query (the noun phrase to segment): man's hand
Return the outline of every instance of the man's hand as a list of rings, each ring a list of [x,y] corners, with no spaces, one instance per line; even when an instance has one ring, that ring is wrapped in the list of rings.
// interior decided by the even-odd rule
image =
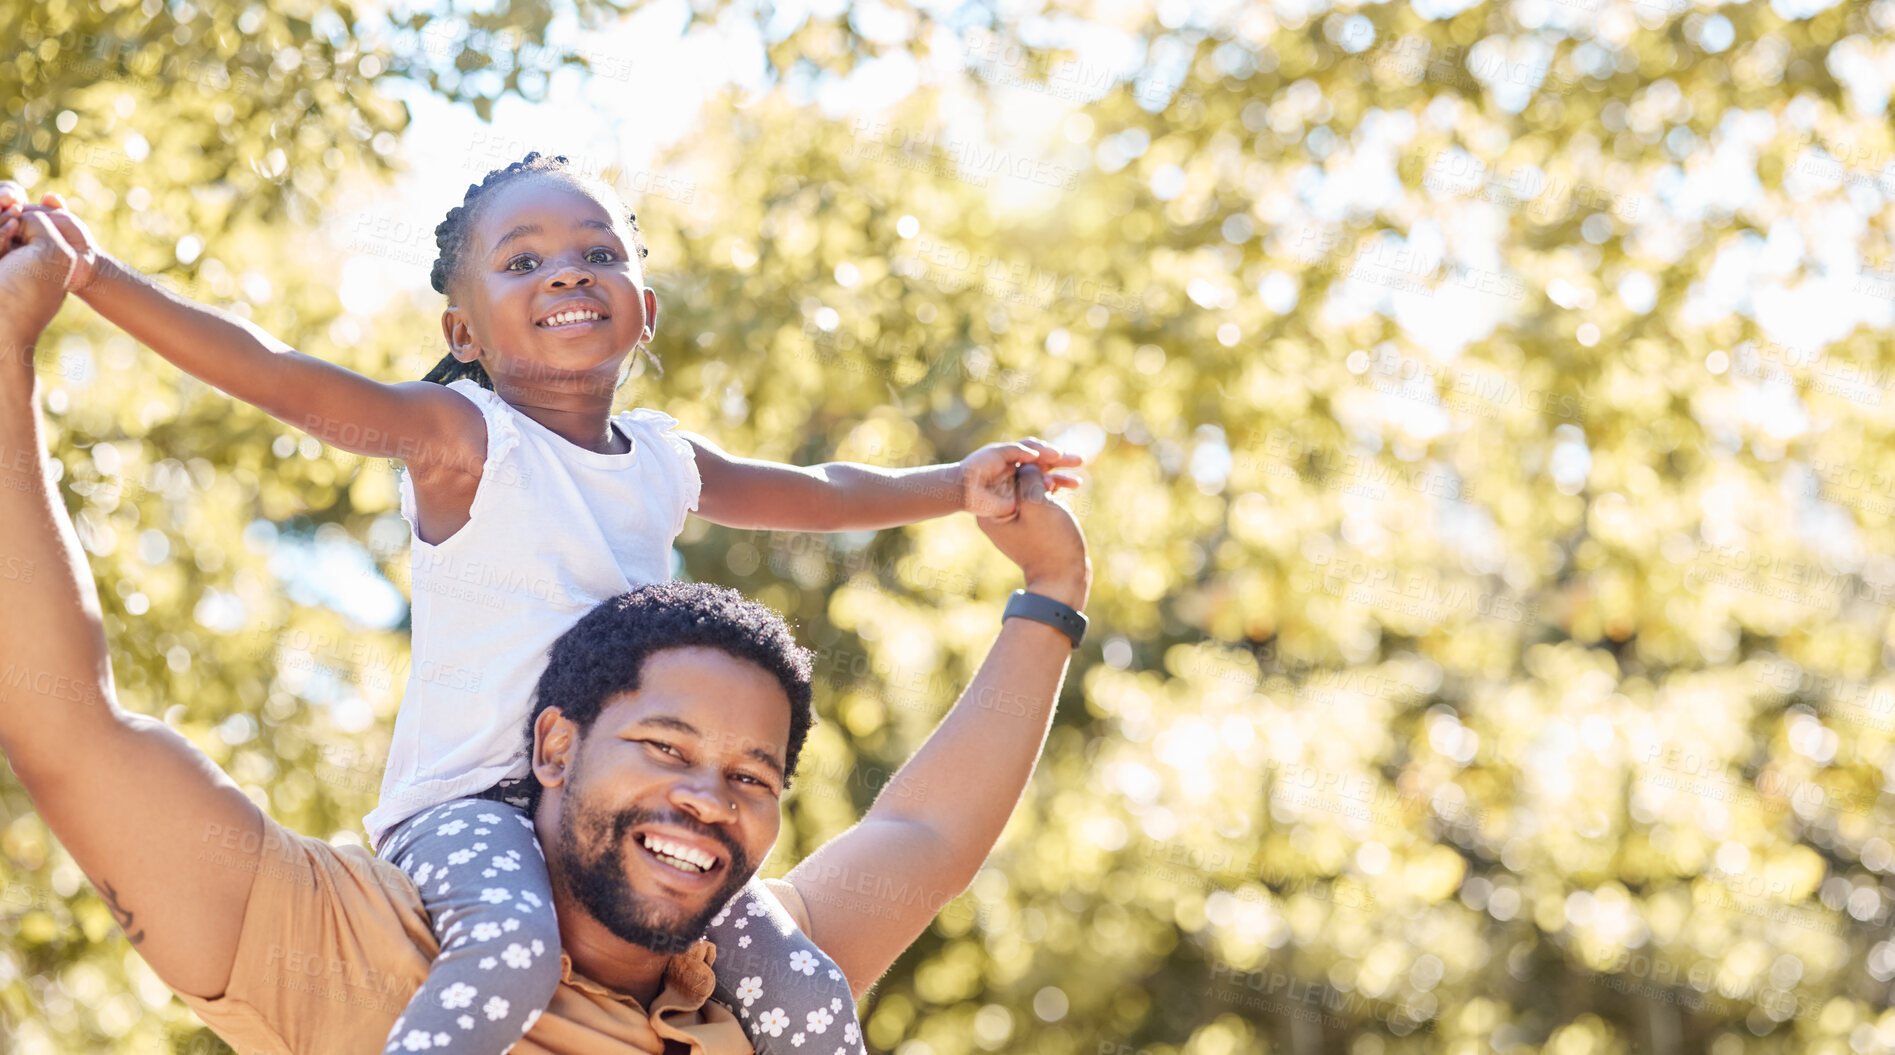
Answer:
[[[1021,465],[1018,471],[1019,502],[1014,516],[977,518],[977,523],[1001,552],[1023,569],[1026,590],[1057,600],[1076,609],[1084,608],[1093,576],[1084,537],[1072,512],[1050,498],[1045,480],[1037,465]]]
[[[10,217],[0,221],[0,244],[8,248],[0,260],[0,344],[0,362],[9,371],[18,370],[30,378],[32,367],[28,351],[61,306],[75,263],[74,254],[55,229],[51,220],[42,213],[22,213],[10,209]],[[0,181],[0,198],[20,192],[18,183]]]
[[[0,257],[13,249],[19,240],[17,234],[24,216],[39,213],[48,218],[74,255],[74,266],[66,284],[66,292],[82,293],[97,279],[102,255],[97,242],[87,226],[70,210],[62,196],[55,193],[46,193],[37,206],[26,201],[23,189],[15,182],[0,183]]]
[[[1020,441],[987,444],[960,461],[963,509],[980,517],[1011,517],[1016,513],[1018,500],[1015,483],[1017,467],[1034,464],[1044,475],[1046,488],[1054,492],[1079,485],[1079,479],[1071,474],[1056,472],[1059,467],[1080,465],[1080,456],[1063,452],[1034,436]]]

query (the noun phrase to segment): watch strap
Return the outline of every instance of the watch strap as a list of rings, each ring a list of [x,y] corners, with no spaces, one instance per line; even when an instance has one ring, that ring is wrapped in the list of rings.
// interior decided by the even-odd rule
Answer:
[[[1088,625],[1087,616],[1072,607],[1048,597],[1021,589],[1012,593],[1003,613],[1003,618],[1019,617],[1043,623],[1061,631],[1071,640],[1073,647],[1077,648],[1082,641]]]

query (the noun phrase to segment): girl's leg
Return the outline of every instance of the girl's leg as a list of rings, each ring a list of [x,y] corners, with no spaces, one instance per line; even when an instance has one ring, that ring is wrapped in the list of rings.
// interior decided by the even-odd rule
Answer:
[[[802,932],[760,879],[753,878],[712,921],[706,936],[715,944],[716,997],[735,1010],[758,1055],[863,1055],[863,1037],[849,985],[833,961]]]
[[[435,807],[409,820],[389,836],[382,854],[415,880],[441,948],[427,976],[392,1029],[385,1050],[389,1053],[448,1050],[458,1055],[500,1055],[519,1041],[548,1004],[560,980],[559,940],[546,866],[529,819],[516,807],[483,798],[465,798]]]

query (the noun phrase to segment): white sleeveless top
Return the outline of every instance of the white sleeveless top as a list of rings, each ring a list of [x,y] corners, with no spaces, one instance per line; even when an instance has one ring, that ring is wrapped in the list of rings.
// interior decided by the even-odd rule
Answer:
[[[676,419],[645,408],[622,412],[611,420],[633,445],[629,454],[601,454],[576,446],[469,379],[446,386],[476,403],[485,417],[488,451],[467,524],[439,545],[412,538],[412,656],[407,688],[397,716],[379,804],[363,821],[374,846],[399,823],[426,808],[487,789],[501,780],[529,775],[525,731],[533,694],[553,642],[601,601],[636,587],[671,578],[671,544],[698,503],[700,483],[693,450],[676,431]],[[412,482],[404,471],[400,477],[401,510],[413,529],[418,522]]]

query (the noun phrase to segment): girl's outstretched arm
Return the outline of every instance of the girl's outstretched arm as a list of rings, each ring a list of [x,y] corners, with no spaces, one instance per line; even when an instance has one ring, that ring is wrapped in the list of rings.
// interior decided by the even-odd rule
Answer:
[[[958,463],[892,469],[847,462],[834,462],[805,467],[733,456],[702,435],[683,434],[694,449],[702,485],[698,514],[713,523],[743,529],[828,532],[884,529],[966,510],[980,516],[1010,516],[1015,512],[1014,471],[1023,463],[1038,466],[1045,474],[1049,491],[1077,485],[1077,478],[1055,470],[1081,461],[1036,438],[986,445]]]
[[[79,259],[70,288],[105,318],[189,374],[333,446],[364,456],[400,458],[419,471],[452,466],[478,473],[486,439],[481,414],[470,402],[429,382],[385,384],[295,350],[244,318],[179,297],[100,249],[86,227],[50,194],[42,206],[28,208],[46,213]]]

